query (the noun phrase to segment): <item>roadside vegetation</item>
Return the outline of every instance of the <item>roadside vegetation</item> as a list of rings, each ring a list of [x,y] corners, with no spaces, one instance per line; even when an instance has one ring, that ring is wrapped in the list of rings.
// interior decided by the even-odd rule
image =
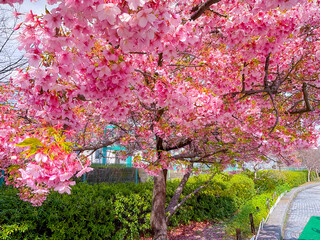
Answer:
[[[53,192],[41,207],[32,207],[31,203],[21,201],[17,195],[17,190],[6,186],[1,187],[0,198],[0,239],[106,239],[138,239],[142,236],[150,236],[150,217],[153,183],[147,182],[138,184],[128,183],[111,184],[107,183],[90,185],[86,183],[79,183],[72,188],[72,194],[70,195]],[[255,179],[253,172],[244,172],[240,174],[220,174],[213,177],[207,187],[185,202],[175,215],[170,220],[170,227],[176,227],[180,224],[187,224],[191,221],[224,221],[226,225],[226,231],[228,235],[235,235],[235,228],[240,228],[244,236],[250,235],[249,213],[253,213],[254,220],[256,227],[261,220],[267,216],[268,212],[266,201],[270,198],[270,207],[276,201],[275,195],[278,196],[283,192],[307,182],[307,171],[259,171]],[[181,199],[203,184],[209,179],[210,175],[199,175],[191,177],[184,189]],[[178,185],[178,179],[167,182],[167,198],[170,199]]]

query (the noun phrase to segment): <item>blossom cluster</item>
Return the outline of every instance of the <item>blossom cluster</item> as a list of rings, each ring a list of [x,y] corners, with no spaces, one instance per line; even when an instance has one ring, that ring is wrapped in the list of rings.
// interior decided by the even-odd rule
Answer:
[[[29,63],[27,69],[18,69],[12,79],[14,91],[19,93],[14,108],[7,104],[1,106],[7,114],[1,115],[0,130],[0,159],[5,167],[19,165],[12,168],[12,182],[21,188],[21,196],[39,206],[51,189],[69,193],[73,175],[89,170],[87,161],[66,150],[50,132],[33,136],[32,128],[63,126],[64,131],[73,131],[65,142],[74,142],[86,144],[91,137],[103,139],[102,143],[111,142],[117,135],[130,154],[137,151],[134,166],[144,168],[151,174],[156,175],[163,169],[190,164],[192,158],[226,168],[229,163],[255,160],[268,155],[288,156],[296,149],[309,146],[315,143],[317,136],[316,126],[319,122],[320,80],[320,5],[319,1],[275,0],[270,1],[252,0],[217,1],[209,6],[198,0],[173,1],[135,0],[47,0],[48,4],[58,4],[56,7],[40,16],[30,13],[26,14],[19,30],[20,47],[25,50]],[[41,145],[29,156],[17,147],[26,137],[40,139]],[[17,109],[28,112],[32,119],[19,116]],[[0,0],[0,3],[23,3],[21,0]],[[105,130],[108,124],[115,126],[116,134]],[[41,146],[50,144],[50,152],[45,152]],[[191,156],[180,160],[176,155]],[[14,124],[7,124],[13,119]]]

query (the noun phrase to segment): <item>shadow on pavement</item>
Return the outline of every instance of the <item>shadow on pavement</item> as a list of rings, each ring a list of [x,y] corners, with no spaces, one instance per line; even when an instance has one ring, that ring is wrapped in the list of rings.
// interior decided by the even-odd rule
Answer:
[[[258,238],[260,240],[276,240],[281,239],[281,227],[277,225],[265,225],[262,232],[260,234]]]

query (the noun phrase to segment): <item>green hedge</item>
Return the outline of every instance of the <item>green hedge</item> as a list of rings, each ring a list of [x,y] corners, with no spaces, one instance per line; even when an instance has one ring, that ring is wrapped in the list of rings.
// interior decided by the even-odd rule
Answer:
[[[255,183],[256,195],[252,198],[247,200],[239,209],[237,214],[228,222],[227,231],[228,235],[235,235],[237,228],[241,229],[243,236],[250,236],[251,228],[249,220],[249,214],[252,212],[255,226],[258,227],[260,222],[267,217],[269,210],[267,207],[267,197],[270,203],[270,207],[275,203],[276,199],[272,200],[272,196],[275,192],[278,196],[285,191],[289,191],[291,188],[296,187],[306,182],[307,182],[307,171],[285,171],[269,170],[267,171],[260,171],[257,175],[257,179],[254,179],[254,173],[250,172],[246,172],[246,175],[252,179]]]
[[[111,239],[138,238],[140,232],[143,232],[151,228],[149,223],[151,206],[152,186],[145,184],[136,185],[132,183],[122,184],[101,184],[91,185],[80,183],[73,187],[71,195],[55,193],[51,194],[41,207],[32,207],[29,203],[19,200],[14,189],[8,188],[2,190],[0,196],[0,227],[2,230],[2,239],[6,239],[6,231],[13,226],[24,226],[23,231],[18,228],[10,232],[8,239]]]
[[[287,186],[287,190],[291,188],[296,187],[306,182],[307,180],[307,171],[280,171],[282,172],[275,170],[265,170],[263,171],[259,171],[257,174],[257,179],[254,179],[254,173],[252,172],[246,172],[246,173],[250,178],[254,180],[257,193],[257,194],[261,194],[265,192],[272,191],[274,191],[277,187],[282,186]]]
[[[226,192],[227,188],[227,183],[229,179],[229,176],[216,175],[211,181],[207,187],[201,190],[202,191],[191,198],[187,200],[177,213],[171,217],[170,222],[170,226],[177,226],[179,223],[186,224],[190,221],[199,221],[217,219],[224,219],[230,217],[236,210],[236,205],[234,199]],[[198,175],[190,178],[184,189],[180,200],[193,191],[197,188],[206,183],[210,176],[208,175]],[[173,195],[175,190],[180,182],[179,180],[168,181],[167,188],[167,204]]]
[[[121,239],[138,239],[141,234],[150,234],[150,216],[153,184],[149,181],[148,183],[136,184],[131,183],[121,184],[99,184],[91,185],[84,183],[80,183],[72,187],[72,195],[52,193],[41,207],[32,207],[30,203],[24,202],[18,199],[16,195],[16,190],[9,187],[3,187],[0,196],[0,226],[1,232],[0,239]],[[176,226],[180,223],[187,223],[192,220],[200,221],[211,219],[223,219],[229,217],[236,210],[234,202],[232,198],[228,196],[217,196],[215,186],[217,181],[213,180],[209,188],[187,201],[175,215],[171,218],[171,226]],[[185,188],[183,196],[187,195],[205,182],[209,176],[198,176],[190,179]],[[172,197],[179,181],[168,181],[167,194],[168,201]]]
[[[138,239],[141,234],[150,234],[150,216],[153,184],[150,182],[138,184],[131,183],[113,184],[100,184],[90,185],[82,182],[73,187],[71,195],[55,193],[51,194],[41,207],[32,207],[30,203],[24,202],[18,199],[16,190],[9,187],[2,187],[0,194],[0,239],[22,239],[26,240],[43,239]],[[245,229],[248,224],[246,220],[248,212],[254,211],[258,205],[260,212],[254,212],[255,221],[258,222],[266,215],[265,198],[275,191],[280,192],[302,183],[307,174],[299,172],[288,173],[271,171],[259,173],[259,178],[254,180],[251,173],[236,175],[216,175],[211,181],[207,187],[193,197],[189,199],[171,219],[170,225],[174,226],[191,221],[198,221],[218,219],[228,219],[237,212],[230,223]],[[210,179],[208,175],[198,175],[190,178],[182,194],[182,198],[190,193]],[[175,180],[167,182],[167,201],[168,203],[180,181]],[[256,195],[257,192],[264,195]],[[230,232],[234,231],[230,227]]]

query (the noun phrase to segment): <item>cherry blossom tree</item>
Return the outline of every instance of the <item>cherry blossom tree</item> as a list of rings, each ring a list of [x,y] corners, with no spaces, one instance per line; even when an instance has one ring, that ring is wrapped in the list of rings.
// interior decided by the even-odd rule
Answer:
[[[135,153],[134,166],[144,168],[154,176],[154,189],[151,218],[154,239],[167,239],[167,224],[170,217],[186,199],[179,200],[182,190],[196,163],[209,164],[216,168],[222,169],[231,163],[257,160],[271,154],[287,163],[295,150],[313,145],[317,137],[315,125],[319,123],[320,83],[319,79],[320,43],[320,1],[274,0],[270,1],[240,0],[186,0],[182,1],[122,0],[105,1],[99,0],[47,0],[48,4],[60,4],[40,17],[29,12],[22,23],[19,39],[29,61],[28,68],[17,70],[12,80],[12,89],[3,91],[2,96],[13,97],[6,92],[13,91],[16,105],[6,104],[7,112],[0,128],[4,135],[1,162],[11,168],[8,181],[21,188],[21,197],[39,206],[51,189],[61,192],[70,192],[71,176],[89,171],[87,160],[76,155],[73,151],[95,150],[100,147],[119,141],[128,149],[127,154]],[[166,209],[166,173],[173,166],[185,169],[185,174],[173,198]],[[8,113],[17,110],[25,112],[22,118]],[[22,3],[22,0],[0,0],[0,3]],[[25,122],[14,125],[7,123],[13,119]],[[111,132],[105,131],[107,125],[116,126]],[[9,127],[17,132],[10,132]]]
[[[317,179],[319,177],[320,161],[320,153],[318,148],[311,148],[307,149],[304,149],[297,152],[298,157],[301,161],[302,166],[306,167],[308,170],[308,181],[311,181],[311,175],[312,171],[314,171]]]

